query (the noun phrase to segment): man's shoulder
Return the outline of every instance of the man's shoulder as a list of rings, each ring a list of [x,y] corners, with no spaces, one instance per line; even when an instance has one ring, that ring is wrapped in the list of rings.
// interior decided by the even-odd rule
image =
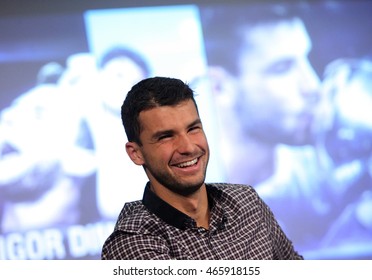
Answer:
[[[130,232],[138,232],[145,222],[147,222],[152,219],[153,219],[152,215],[143,204],[141,200],[136,201],[125,203],[125,204],[119,215],[115,228],[115,230]]]
[[[209,190],[216,193],[219,197],[231,200],[243,201],[247,199],[251,201],[256,199],[258,197],[257,193],[253,187],[249,185],[242,184],[224,183],[207,183],[206,185]]]
[[[250,185],[243,184],[227,183],[206,183],[207,187],[210,189],[214,189],[220,191],[224,193],[230,193],[232,194],[237,193],[235,194],[244,193],[250,193],[255,194],[256,192],[252,186]]]
[[[222,208],[225,214],[229,215],[231,220],[240,220],[240,218],[244,216],[245,218],[249,217],[250,221],[256,221],[260,220],[266,216],[267,210],[267,206],[259,196],[253,187],[249,185],[240,184],[220,183],[215,184],[207,184],[207,187],[209,190],[217,208]]]
[[[123,213],[130,214],[134,214],[142,211],[143,209],[143,205],[142,200],[135,200],[137,201],[127,202],[125,203],[123,208],[121,212]]]

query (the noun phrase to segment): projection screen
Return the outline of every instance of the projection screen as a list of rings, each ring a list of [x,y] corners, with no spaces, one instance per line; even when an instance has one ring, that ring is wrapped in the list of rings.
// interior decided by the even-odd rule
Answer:
[[[211,151],[207,175],[207,182],[228,182],[253,186],[268,205],[297,250],[307,259],[372,259],[372,40],[370,33],[372,26],[372,1],[353,1],[210,1],[158,2],[131,4],[127,1],[106,1],[96,6],[68,0],[61,10],[48,3],[41,11],[14,6],[1,9],[0,26],[0,259],[99,259],[103,243],[112,231],[119,213],[125,202],[141,199],[147,179],[142,167],[131,162],[125,152],[126,136],[120,120],[120,108],[127,92],[138,79],[132,67],[140,65],[142,77],[159,76],[177,77],[185,81],[194,89]],[[122,53],[128,59],[123,63]]]

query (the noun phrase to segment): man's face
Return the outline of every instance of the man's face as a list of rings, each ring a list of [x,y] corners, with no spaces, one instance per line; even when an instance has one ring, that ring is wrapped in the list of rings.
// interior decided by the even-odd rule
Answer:
[[[263,142],[275,144],[280,143],[295,145],[307,144],[312,138],[312,124],[315,106],[319,97],[318,89],[320,82],[307,57],[311,48],[311,43],[304,26],[299,19],[270,24],[257,26],[246,31],[245,38],[248,46],[241,53],[239,64],[240,73],[236,79],[238,95],[236,102],[237,113],[244,127],[245,133],[257,138]]]
[[[102,99],[106,106],[116,111],[120,112],[120,108],[127,93],[131,88],[135,84],[141,80],[145,78],[145,75],[140,67],[135,63],[131,60],[125,57],[120,57],[112,60],[107,63],[101,71],[101,75],[104,87],[101,93]]]
[[[141,127],[140,139],[143,145],[139,147],[143,160],[143,164],[152,185],[155,187],[160,185],[178,194],[187,195],[192,193],[199,189],[204,183],[209,156],[209,148],[197,110],[192,100],[188,100],[175,106],[167,106],[157,107],[140,113],[139,118]]]

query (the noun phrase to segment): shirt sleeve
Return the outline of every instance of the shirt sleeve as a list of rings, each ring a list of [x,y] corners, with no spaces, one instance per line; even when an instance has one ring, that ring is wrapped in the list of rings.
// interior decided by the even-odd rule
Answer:
[[[103,246],[101,257],[102,260],[169,260],[174,259],[169,255],[169,250],[164,241],[160,237],[149,235],[138,234],[128,233],[121,231],[115,231],[106,241]]]
[[[273,253],[274,259],[283,260],[302,260],[303,258],[295,249],[292,243],[288,238],[281,228],[269,207],[259,198],[259,203],[261,204],[264,218],[266,223],[268,227],[270,238],[272,242]]]

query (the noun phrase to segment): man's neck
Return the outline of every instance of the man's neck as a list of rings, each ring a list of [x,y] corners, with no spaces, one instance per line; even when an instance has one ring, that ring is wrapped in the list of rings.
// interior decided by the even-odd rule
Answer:
[[[202,227],[207,229],[209,228],[210,210],[209,212],[208,198],[205,184],[199,189],[199,190],[192,194],[188,196],[181,195],[173,192],[164,187],[153,187],[151,184],[151,190],[160,198],[169,204],[173,207],[185,214],[194,219],[198,227]]]

